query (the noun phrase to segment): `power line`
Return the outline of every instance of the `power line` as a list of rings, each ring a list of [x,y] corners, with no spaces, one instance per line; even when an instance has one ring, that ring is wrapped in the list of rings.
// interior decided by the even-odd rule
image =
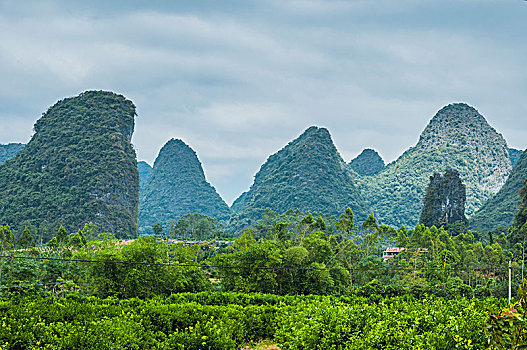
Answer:
[[[62,284],[68,284],[68,282],[51,282],[51,283],[31,284],[22,285],[8,286],[4,285],[0,285],[0,289],[6,289],[19,288],[23,288],[39,286],[53,285]],[[90,285],[88,284],[81,284],[75,283],[75,285]]]
[[[212,268],[233,269],[245,269],[268,270],[309,270],[332,271],[475,271],[498,271],[500,270],[507,271],[509,267],[486,267],[464,268],[413,268],[391,267],[387,268],[383,267],[357,268],[301,267],[291,266],[245,266],[223,265],[191,264],[143,262],[135,261],[98,260],[76,259],[69,259],[45,257],[11,256],[2,255],[0,258],[20,259],[39,260],[46,260],[68,262],[93,263],[118,264],[125,265],[136,265],[186,267]],[[514,267],[511,269],[522,269]]]

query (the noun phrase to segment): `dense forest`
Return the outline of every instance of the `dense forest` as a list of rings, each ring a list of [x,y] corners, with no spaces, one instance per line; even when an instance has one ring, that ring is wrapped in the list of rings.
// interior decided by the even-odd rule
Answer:
[[[0,165],[0,225],[9,224],[18,235],[27,225],[33,232],[39,230],[43,241],[48,241],[61,224],[69,231],[79,230],[85,223],[94,222],[102,231],[110,231],[119,236],[136,236],[136,231],[139,185],[136,156],[130,142],[134,128],[135,107],[132,102],[119,95],[110,92],[88,91],[76,97],[61,100],[47,110],[34,126],[35,133],[29,143],[14,158]]]
[[[315,211],[331,215],[337,215],[350,206],[359,218],[365,219],[368,213],[366,203],[363,196],[355,185],[354,173],[343,160],[336,148],[327,129],[314,127],[310,127],[304,133],[267,159],[255,176],[254,182],[248,192],[244,193],[234,202],[232,207],[235,212],[229,223],[229,230],[237,231],[255,222],[267,208],[277,212],[283,213],[290,209],[311,212]]]
[[[25,145],[20,143],[11,143],[4,145],[0,145],[0,164],[4,163],[6,161],[14,157],[23,149]]]
[[[471,228],[486,231],[491,231],[497,229],[505,229],[511,225],[518,208],[518,193],[527,177],[527,152],[523,152],[517,161],[506,182],[496,195],[489,199],[471,218],[470,222]]]
[[[252,186],[229,208],[207,180],[196,152],[181,140],[170,140],[160,151],[152,169],[146,162],[137,162],[131,142],[136,107],[122,96],[98,90],[56,102],[35,124],[35,134],[28,144],[0,148],[7,160],[0,167],[0,349],[34,348],[79,349],[133,348],[232,349],[243,347],[297,349],[423,348],[507,349],[526,347],[527,282],[524,278],[524,248],[527,243],[527,154],[508,148],[504,140],[472,106],[455,104],[440,109],[423,132],[417,144],[388,166],[374,150],[366,150],[346,165],[325,128],[312,127],[267,159],[256,175]],[[508,303],[510,274],[513,299]]]
[[[201,164],[195,152],[181,140],[172,139],[165,144],[160,151],[153,168],[140,192],[139,218],[138,223],[140,233],[152,233],[151,229],[153,224],[157,223],[167,228],[171,220],[177,220],[186,214],[199,213],[221,220],[227,220],[231,213],[230,209],[213,187],[207,181]]]
[[[523,245],[514,238],[526,234],[527,183],[521,193],[522,205],[510,234],[503,233],[496,237],[479,237],[473,232],[453,233],[441,228],[420,225],[410,230],[382,225],[371,214],[363,223],[355,222],[353,212],[349,208],[335,219],[293,211],[281,214],[267,210],[251,230],[247,230],[230,243],[216,230],[196,244],[187,245],[171,238],[180,238],[183,226],[151,236],[126,241],[115,239],[112,234],[95,235],[96,229],[91,224],[70,235],[61,227],[50,243],[44,246],[36,245],[28,228],[17,241],[7,225],[0,227],[1,266],[0,315],[3,322],[0,339],[9,349],[48,346],[55,348],[93,348],[94,342],[104,348],[117,346],[199,349],[239,348],[246,344],[272,343],[284,349],[311,348],[360,349],[365,347],[406,348],[420,347],[424,349],[451,348],[460,344],[465,348],[481,348],[490,343],[507,350],[514,343],[525,344],[523,312],[527,310],[527,284],[521,286]],[[509,259],[512,263],[515,309],[506,308],[508,268]],[[398,246],[399,250],[390,256],[381,253],[389,246]],[[193,230],[186,230],[186,238],[192,238]]]
[[[485,231],[504,230],[510,224],[517,209],[516,193],[521,185],[525,166],[523,152],[508,148],[502,136],[495,131],[475,109],[465,104],[451,104],[441,109],[432,119],[416,144],[388,166],[374,150],[366,149],[348,164],[344,162],[326,129],[312,127],[269,158],[257,173],[253,184],[248,191],[239,196],[230,209],[205,178],[202,167],[195,153],[188,145],[167,143],[154,164],[154,169],[144,161],[132,165],[133,154],[126,136],[120,146],[126,156],[119,158],[119,149],[110,146],[111,131],[106,127],[121,114],[125,116],[135,107],[125,106],[118,112],[109,92],[87,92],[78,97],[63,100],[51,108],[41,119],[51,126],[38,130],[25,151],[22,144],[3,145],[0,150],[13,159],[1,167],[5,175],[0,182],[0,214],[1,224],[10,224],[18,236],[26,225],[45,243],[62,223],[68,230],[80,229],[85,223],[93,222],[104,231],[110,231],[120,237],[136,237],[136,214],[141,234],[153,234],[152,225],[158,222],[165,230],[186,214],[202,214],[214,218],[232,234],[238,234],[246,227],[254,224],[267,208],[283,214],[289,209],[335,215],[350,206],[357,217],[364,220],[371,211],[382,224],[412,227],[418,223],[429,179],[434,173],[452,169],[458,172],[466,190],[466,213],[471,222],[471,228]],[[116,122],[118,136],[133,132],[133,122],[122,131],[124,119]],[[139,175],[140,197],[136,198],[135,167]],[[89,190],[89,186],[107,186],[103,189]],[[115,170],[109,171],[97,164],[104,164]],[[114,180],[125,174],[123,182]]]

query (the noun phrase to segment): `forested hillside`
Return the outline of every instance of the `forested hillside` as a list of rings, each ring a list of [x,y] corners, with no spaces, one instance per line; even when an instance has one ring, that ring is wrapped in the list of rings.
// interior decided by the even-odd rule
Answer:
[[[1,164],[8,160],[14,157],[23,149],[25,145],[21,143],[10,143],[8,144],[0,144],[0,164]]]
[[[139,161],[137,165],[138,171],[139,173],[140,187],[143,188],[152,170],[152,168],[149,164],[144,161]]]
[[[385,168],[385,164],[381,157],[375,150],[371,149],[364,149],[362,153],[352,160],[349,163],[352,169],[360,175],[371,176],[376,174],[380,172]]]
[[[177,220],[188,213],[200,213],[221,220],[229,219],[230,209],[213,187],[207,181],[201,164],[195,152],[181,140],[172,139],[164,145],[155,161],[153,169],[141,191],[139,210],[139,233],[152,233],[152,225],[158,223],[168,228],[168,220]]]
[[[519,192],[527,178],[527,152],[524,152],[515,165],[509,177],[504,185],[497,194],[488,200],[481,209],[480,208],[470,220],[470,226],[472,229],[487,230],[492,230],[498,228],[502,228],[510,226],[518,210],[519,198]]]
[[[514,168],[514,166],[520,158],[524,151],[512,148],[509,148],[509,157],[511,161],[511,164]]]
[[[345,208],[351,207],[358,218],[363,219],[367,216],[368,209],[362,195],[354,184],[355,178],[359,176],[351,170],[341,157],[335,146],[327,129],[315,127],[310,127],[303,134],[276,153],[270,156],[255,176],[254,181],[249,191],[241,195],[232,206],[239,212],[233,216],[232,224],[239,228],[254,223],[267,208],[279,213],[283,213],[290,209],[305,212],[316,212],[334,215],[343,212]]]
[[[413,226],[417,223],[429,177],[436,172],[443,172],[448,168],[458,170],[467,191],[466,214],[470,216],[498,191],[505,182],[511,170],[508,147],[502,135],[496,132],[474,108],[458,102],[442,108],[432,119],[421,135],[417,145],[409,149],[395,161],[389,164],[386,169],[373,178],[363,180],[363,188],[373,209],[383,223],[398,226],[402,225]]]
[[[136,227],[139,184],[135,152],[130,142],[134,128],[135,107],[132,102],[117,94],[100,91],[89,91],[72,98],[67,98],[56,103],[36,122],[32,139],[16,157],[0,166],[0,224],[8,224],[18,233],[27,225],[34,232],[56,232],[61,224],[70,233],[83,227],[85,223],[94,222],[101,231],[112,232],[119,236],[131,236],[137,233]]]

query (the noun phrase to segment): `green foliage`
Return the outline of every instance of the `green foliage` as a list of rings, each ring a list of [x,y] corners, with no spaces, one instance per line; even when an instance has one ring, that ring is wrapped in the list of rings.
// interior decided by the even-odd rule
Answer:
[[[490,345],[489,349],[523,349],[527,348],[527,280],[524,280],[522,284],[519,288],[517,301],[508,307],[502,309],[499,313],[490,315],[485,327],[485,332]]]
[[[51,107],[35,124],[35,133],[31,140],[17,156],[0,166],[0,224],[9,224],[17,231],[21,231],[25,225],[35,233],[43,221],[48,221],[49,232],[55,232],[61,224],[70,232],[75,232],[89,222],[95,223],[100,229],[121,236],[136,236],[136,227],[139,184],[135,152],[130,142],[134,125],[135,108],[132,102],[117,94],[100,91],[87,91],[76,97],[61,100]]]
[[[157,223],[156,223],[152,225],[152,229],[155,235],[158,236],[162,235],[163,233],[163,228],[161,224]]]
[[[521,155],[525,152],[517,149],[509,148],[509,157],[511,161],[511,165],[514,167],[521,157]]]
[[[25,227],[22,233],[18,239],[16,243],[17,248],[20,249],[24,249],[36,246],[33,237],[31,233],[27,227]]]
[[[69,243],[69,236],[64,227],[61,225],[55,237],[57,238],[57,240],[58,244],[67,246]]]
[[[329,238],[325,232],[311,230],[327,228],[321,216],[316,220],[309,214],[301,220],[298,226],[289,223],[279,222],[273,225],[274,232],[269,233],[269,238],[257,242],[248,230],[235,241],[232,252],[219,254],[210,260],[213,265],[235,267],[237,268],[217,268],[222,287],[227,291],[261,292],[283,294],[341,294],[347,289],[349,281],[349,272],[344,270],[326,270],[327,263],[332,261],[332,267],[341,268],[339,261],[332,259],[336,252],[338,241]],[[298,228],[305,233],[298,233]]]
[[[172,220],[169,227],[168,232],[169,237],[174,238],[197,240],[208,240],[223,235],[223,233],[217,219],[198,213],[194,213],[190,214],[186,214],[176,221]]]
[[[375,296],[370,298],[348,297],[339,298],[311,296],[277,296],[265,294],[213,293],[177,293],[166,298],[120,300],[113,298],[80,297],[72,295],[65,298],[24,298],[0,300],[0,343],[5,349],[34,348],[73,349],[103,349],[116,348],[139,349],[234,349],[249,341],[272,339],[281,349],[422,349],[479,349],[486,347],[486,340],[481,330],[487,316],[487,308],[503,306],[503,302],[495,299],[473,300],[458,297],[448,300],[434,297],[418,300],[408,297],[382,298]]]
[[[286,349],[452,349],[457,348],[476,349],[485,347],[485,338],[481,331],[486,315],[486,308],[498,301],[481,301],[456,298],[449,300],[431,297],[419,301],[409,297],[381,299],[377,301],[373,298],[369,299],[351,299],[346,302],[339,300],[323,299],[316,303],[307,301],[282,308],[277,314],[280,324],[274,339]]]
[[[1,164],[10,159],[14,157],[23,149],[25,145],[20,143],[11,143],[4,145],[0,145],[0,164]]]
[[[147,181],[149,176],[152,171],[152,167],[147,163],[144,161],[139,161],[137,164],[139,176],[140,184],[140,188],[143,188]]]
[[[73,272],[72,277],[80,281],[85,281],[91,286],[89,292],[101,297],[114,296],[122,298],[138,297],[145,298],[160,295],[168,295],[175,292],[200,291],[210,289],[210,283],[202,270],[195,267],[183,267],[178,264],[189,264],[195,262],[196,254],[195,247],[186,248],[180,245],[156,243],[153,237],[142,237],[130,242],[121,243],[110,237],[100,241],[93,241],[85,247],[78,250],[74,255],[74,259],[102,261],[99,263],[91,263],[86,266],[80,265],[78,272]],[[175,265],[167,265],[171,261]]]
[[[525,180],[524,185],[521,189],[519,193],[520,200],[520,204],[519,209],[515,217],[511,230],[510,239],[512,244],[520,242],[525,246],[527,241],[527,180]]]
[[[0,251],[8,250],[13,248],[14,247],[14,243],[15,241],[14,236],[9,226],[10,225],[0,225]]]
[[[385,169],[385,164],[381,157],[375,150],[371,149],[365,149],[355,159],[351,160],[349,164],[352,169],[360,175],[365,176],[371,176],[375,175]]]
[[[169,220],[178,220],[186,214],[199,213],[220,220],[227,220],[230,215],[230,209],[213,187],[206,180],[202,166],[195,152],[182,141],[172,139],[164,145],[155,161],[153,169],[141,191],[140,198],[139,223],[139,233],[144,234],[152,233],[151,228],[154,223],[158,222],[168,230]]]
[[[330,134],[325,128],[310,127],[303,134],[276,153],[270,156],[255,176],[254,181],[249,191],[238,198],[233,205],[237,213],[232,216],[227,229],[233,232],[239,231],[245,227],[255,224],[265,211],[269,209],[279,214],[285,213],[289,210],[304,212],[317,212],[329,215],[339,215],[348,207],[352,208],[355,214],[362,219],[366,217],[366,204],[362,195],[356,187],[356,175],[344,162],[333,143]]]
[[[470,228],[485,231],[489,231],[503,227],[508,227],[513,223],[515,215],[518,213],[518,194],[524,183],[527,178],[527,152],[523,152],[520,157],[503,186],[496,195],[489,199],[470,219]]]

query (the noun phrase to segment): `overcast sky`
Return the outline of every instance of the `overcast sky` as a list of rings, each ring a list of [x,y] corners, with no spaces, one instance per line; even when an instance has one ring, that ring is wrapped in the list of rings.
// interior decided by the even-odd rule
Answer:
[[[510,147],[527,149],[527,0],[466,0],[462,1],[394,0],[333,1],[329,0],[151,1],[143,0],[111,1],[0,1],[0,143],[29,142],[34,122],[57,100],[76,95],[85,90],[110,90],[124,95],[135,103],[138,113],[133,141],[139,159],[152,164],[160,148],[171,138],[181,138],[197,152],[209,180],[229,204],[251,185],[253,176],[266,159],[311,125],[327,127],[344,159],[348,162],[365,148],[375,148],[388,163],[414,144],[428,122],[441,107],[452,102],[465,102],[477,108],[497,131],[503,134]]]

